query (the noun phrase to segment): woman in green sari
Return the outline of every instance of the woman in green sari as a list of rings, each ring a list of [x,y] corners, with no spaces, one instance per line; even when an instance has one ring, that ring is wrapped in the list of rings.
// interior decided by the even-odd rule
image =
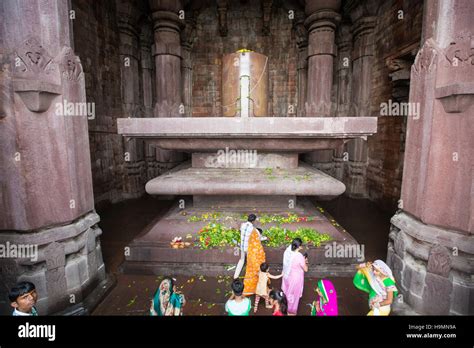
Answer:
[[[391,305],[394,299],[398,294],[393,275],[389,267],[382,260],[377,260],[372,263],[368,262],[358,266],[358,270],[353,280],[355,287],[369,294],[369,306],[370,310],[368,314],[370,316],[388,316],[391,310]]]
[[[185,304],[185,299],[183,294],[176,292],[176,288],[171,278],[165,278],[161,283],[155,294],[153,299],[151,301],[150,311],[150,315],[155,316],[178,316],[183,315],[182,309]]]

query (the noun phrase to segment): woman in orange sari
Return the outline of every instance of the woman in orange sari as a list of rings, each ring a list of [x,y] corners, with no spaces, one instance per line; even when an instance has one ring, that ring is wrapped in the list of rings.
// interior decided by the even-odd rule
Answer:
[[[255,294],[259,276],[260,265],[265,261],[265,253],[263,247],[261,243],[261,235],[258,230],[254,228],[250,236],[249,240],[247,256],[247,260],[246,271],[244,281],[244,295],[251,295]]]

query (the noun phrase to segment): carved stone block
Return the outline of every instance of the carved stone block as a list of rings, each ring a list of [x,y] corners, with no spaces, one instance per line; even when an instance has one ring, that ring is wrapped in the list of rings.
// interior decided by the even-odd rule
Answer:
[[[427,271],[444,277],[448,277],[451,269],[452,260],[451,255],[447,248],[440,245],[436,245],[431,248],[428,260]]]

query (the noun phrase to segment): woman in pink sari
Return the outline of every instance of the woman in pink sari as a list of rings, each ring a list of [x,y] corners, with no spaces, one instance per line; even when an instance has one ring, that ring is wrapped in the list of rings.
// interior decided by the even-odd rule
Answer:
[[[304,273],[308,271],[307,259],[301,254],[302,246],[302,240],[299,238],[295,238],[290,246],[285,250],[283,262],[283,272],[282,289],[287,298],[288,304],[288,315],[296,315],[300,299],[303,293],[304,283]]]
[[[313,302],[311,316],[337,316],[338,312],[337,293],[331,281],[327,280],[318,280],[318,286],[316,290],[319,296],[317,300]]]

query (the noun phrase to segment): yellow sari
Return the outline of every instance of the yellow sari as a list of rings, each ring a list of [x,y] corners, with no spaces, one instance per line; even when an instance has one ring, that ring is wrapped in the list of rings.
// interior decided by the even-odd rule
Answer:
[[[251,234],[249,240],[247,256],[247,260],[246,271],[244,281],[244,295],[250,295],[255,294],[256,289],[259,277],[260,266],[265,260],[265,253],[262,245],[260,239],[260,235],[257,230],[254,229]]]

